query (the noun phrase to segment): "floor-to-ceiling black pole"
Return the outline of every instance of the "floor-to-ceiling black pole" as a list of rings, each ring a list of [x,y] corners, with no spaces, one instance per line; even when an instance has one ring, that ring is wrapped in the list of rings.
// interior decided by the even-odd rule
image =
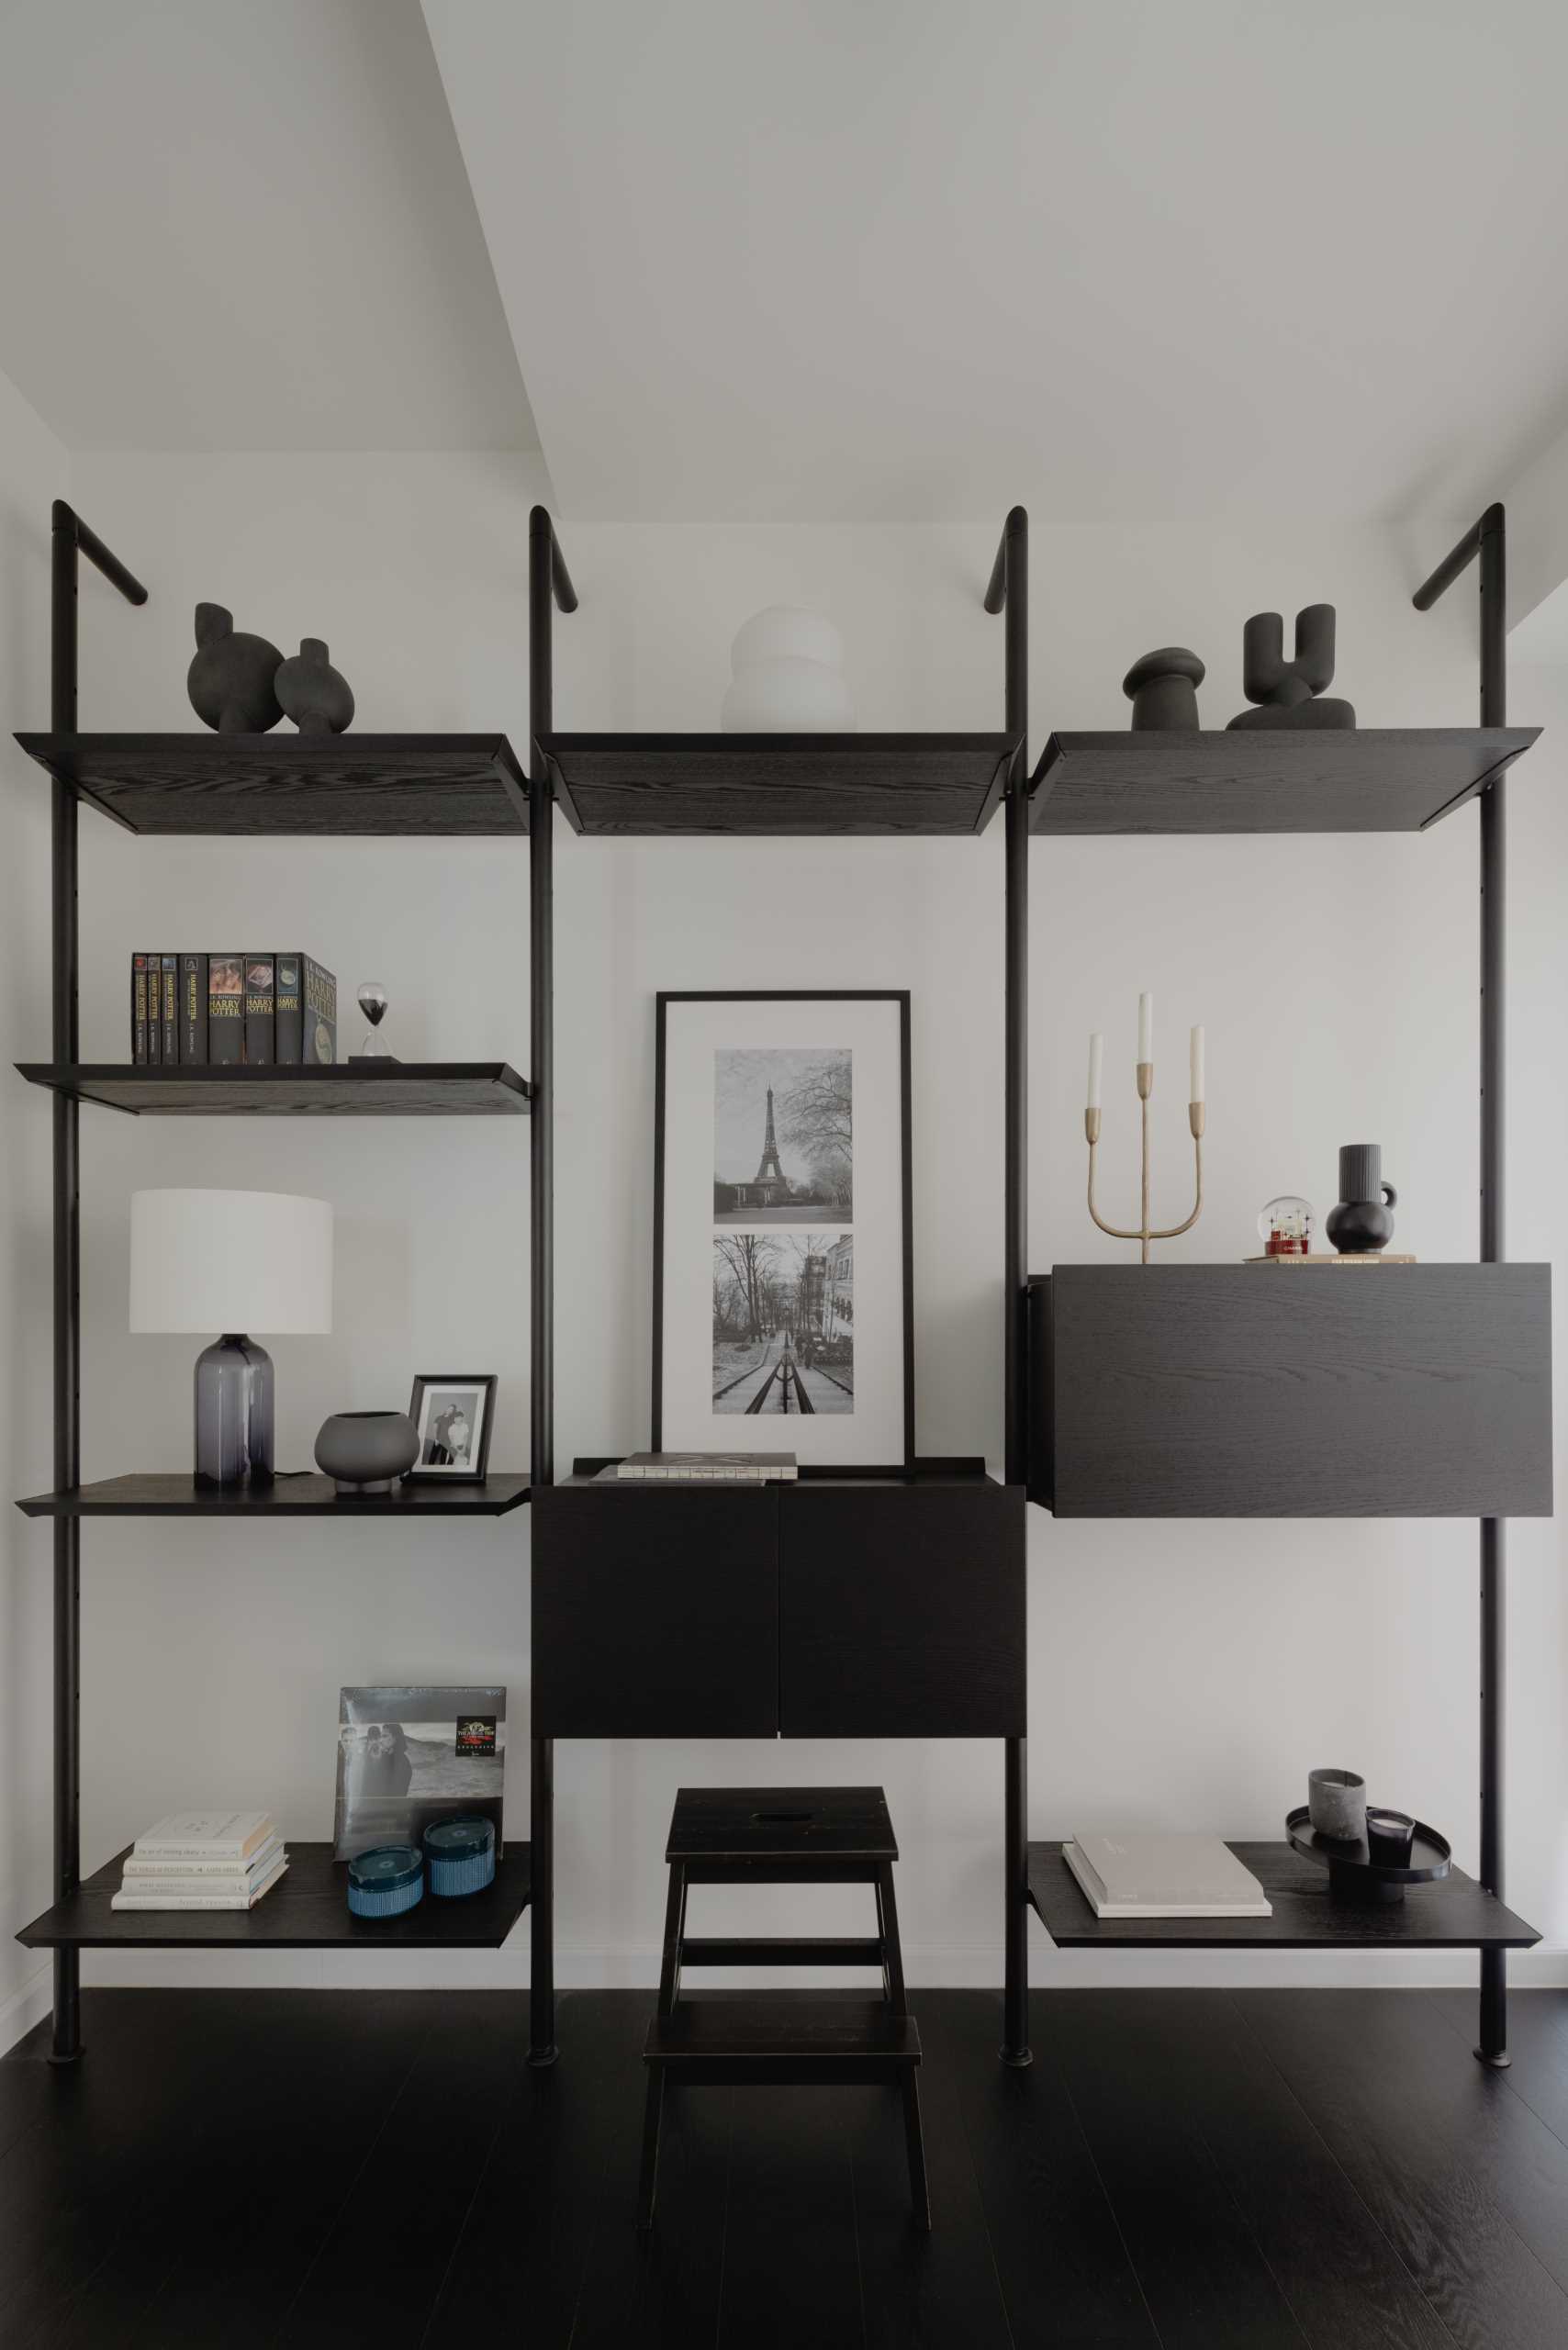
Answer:
[[[1505,1254],[1506,781],[1499,774],[1480,795],[1481,947],[1480,1256],[1483,1262],[1501,1262]],[[1484,1517],[1480,1524],[1480,1883],[1500,1898],[1504,1892],[1504,1796],[1506,1664],[1506,1521]],[[1495,502],[1416,594],[1416,607],[1427,610],[1475,556],[1480,558],[1480,723],[1486,728],[1506,724],[1506,530],[1504,507]],[[1484,1948],[1481,1953],[1480,2020],[1476,2057],[1496,2068],[1508,2065],[1506,1952]]]
[[[553,788],[541,741],[553,728],[553,607],[570,612],[577,603],[546,509],[534,507],[530,525],[530,755],[531,1182],[531,1483],[537,1487],[554,1483],[553,907]],[[531,1754],[531,2065],[544,2066],[555,2062],[554,1917],[554,1741],[534,1736]]]
[[[985,599],[987,611],[1003,613],[1005,634],[1005,727],[1018,738],[1005,795],[1004,1290],[1004,1475],[1009,1484],[1025,1482],[1027,1449],[1026,1336],[1027,1214],[1028,815],[1027,788],[1028,527],[1025,509],[1014,506],[1006,518]],[[1027,1803],[1025,1740],[1017,1737],[1004,1742],[1004,2023],[1002,2058],[1020,2067],[1032,2062],[1028,2038],[1027,1985]]]
[[[77,1102],[56,1091],[53,1101],[53,1327],[54,1485],[61,1491],[80,1483],[80,1381],[79,1110]],[[69,1897],[80,1882],[80,1519],[61,1516],[54,1520],[53,1656],[54,1873],[56,1900]],[[145,603],[147,592],[62,499],[52,508],[51,730],[71,734],[77,731],[77,557],[84,552],[130,602]],[[77,802],[73,789],[57,778],[52,787],[51,867],[52,958],[52,1057],[57,1066],[79,1059]],[[62,1946],[54,1953],[52,2063],[71,2064],[80,2056],[79,1953]]]

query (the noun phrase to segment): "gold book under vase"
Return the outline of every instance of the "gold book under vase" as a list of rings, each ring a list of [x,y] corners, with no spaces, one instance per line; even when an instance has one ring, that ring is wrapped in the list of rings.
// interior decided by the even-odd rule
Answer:
[[[1324,1253],[1319,1255],[1284,1254],[1251,1256],[1242,1260],[1248,1265],[1305,1266],[1374,1266],[1380,1264],[1411,1265],[1418,1261],[1416,1256],[1409,1254],[1368,1252],[1358,1254]]]

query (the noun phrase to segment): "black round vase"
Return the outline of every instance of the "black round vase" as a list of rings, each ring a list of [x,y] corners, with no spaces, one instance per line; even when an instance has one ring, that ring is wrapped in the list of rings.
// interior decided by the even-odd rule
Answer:
[[[304,637],[298,655],[282,663],[276,673],[275,692],[284,712],[302,733],[320,735],[346,730],[354,716],[354,697],[345,678],[330,664],[326,642]]]
[[[1394,1186],[1381,1180],[1381,1145],[1341,1146],[1338,1156],[1340,1199],[1326,1218],[1326,1232],[1336,1251],[1342,1254],[1375,1253],[1384,1248],[1394,1234],[1394,1219],[1389,1211],[1398,1200]]]
[[[383,1494],[390,1493],[392,1482],[413,1465],[419,1454],[419,1438],[406,1413],[374,1411],[337,1413],[325,1421],[316,1439],[315,1456],[319,1469],[334,1479],[340,1495]]]

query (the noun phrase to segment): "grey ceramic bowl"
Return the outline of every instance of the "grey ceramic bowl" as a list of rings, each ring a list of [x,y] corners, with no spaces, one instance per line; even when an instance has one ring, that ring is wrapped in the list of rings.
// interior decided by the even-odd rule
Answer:
[[[1308,1775],[1308,1807],[1312,1827],[1320,1834],[1337,1841],[1355,1841],[1364,1837],[1366,1821],[1366,1789],[1364,1778],[1352,1772],[1338,1769],[1313,1769]]]
[[[419,1438],[410,1418],[400,1411],[336,1413],[325,1421],[315,1442],[315,1460],[319,1470],[335,1480],[340,1494],[389,1494],[393,1481],[413,1465],[419,1451]]]

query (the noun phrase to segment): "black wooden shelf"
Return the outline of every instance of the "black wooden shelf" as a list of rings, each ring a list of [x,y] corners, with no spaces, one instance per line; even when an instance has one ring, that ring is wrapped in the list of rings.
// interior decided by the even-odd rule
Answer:
[[[1536,728],[1060,733],[1051,734],[1031,779],[1031,831],[1056,835],[1273,834],[1420,832],[1471,799],[1539,738]]]
[[[510,744],[502,734],[341,734],[324,738],[278,731],[260,735],[199,732],[169,734],[18,733],[15,739],[30,756],[87,802],[135,834],[162,835],[489,835],[527,834],[528,786]]]
[[[250,1911],[155,1912],[114,1910],[110,1903],[120,1884],[126,1851],[18,1933],[16,1939],[28,1947],[185,1947],[198,1945],[234,1949],[370,1948],[375,1947],[499,1948],[528,1905],[531,1894],[531,1845],[507,1843],[491,1886],[469,1897],[437,1899],[428,1894],[411,1912],[387,1919],[363,1919],[349,1913],[346,1898],[346,1863],[334,1863],[330,1843],[287,1841],[290,1867],[276,1886]]]
[[[140,1516],[406,1518],[421,1516],[496,1517],[509,1513],[530,1499],[530,1480],[523,1474],[492,1472],[482,1484],[431,1482],[396,1484],[388,1496],[338,1496],[332,1480],[313,1472],[281,1476],[269,1487],[222,1489],[198,1485],[189,1472],[154,1472],[125,1475],[18,1501],[17,1506],[32,1517]]]
[[[1310,1265],[1073,1265],[1029,1281],[1029,1494],[1059,1516],[1133,1517],[1542,1516],[1552,1513],[1551,1267],[1527,1264],[1325,1264]]]
[[[1327,1871],[1298,1854],[1284,1841],[1231,1841],[1229,1848],[1261,1885],[1274,1912],[1270,1918],[1098,1919],[1066,1863],[1059,1841],[1028,1843],[1028,1897],[1054,1943],[1062,1948],[1205,1948],[1220,1946],[1271,1948],[1527,1948],[1540,1941],[1540,1933],[1457,1868],[1440,1882],[1409,1886],[1404,1902],[1361,1906],[1330,1897]]]
[[[984,831],[1000,799],[1017,741],[1008,733],[672,734],[549,733],[541,738],[559,802],[577,833],[606,835],[724,834],[775,836],[975,835]]]
[[[172,1069],[117,1064],[72,1065],[17,1064],[27,1081],[71,1097],[137,1115],[516,1115],[530,1108],[530,1087],[506,1062],[379,1063],[261,1068],[197,1066]]]

